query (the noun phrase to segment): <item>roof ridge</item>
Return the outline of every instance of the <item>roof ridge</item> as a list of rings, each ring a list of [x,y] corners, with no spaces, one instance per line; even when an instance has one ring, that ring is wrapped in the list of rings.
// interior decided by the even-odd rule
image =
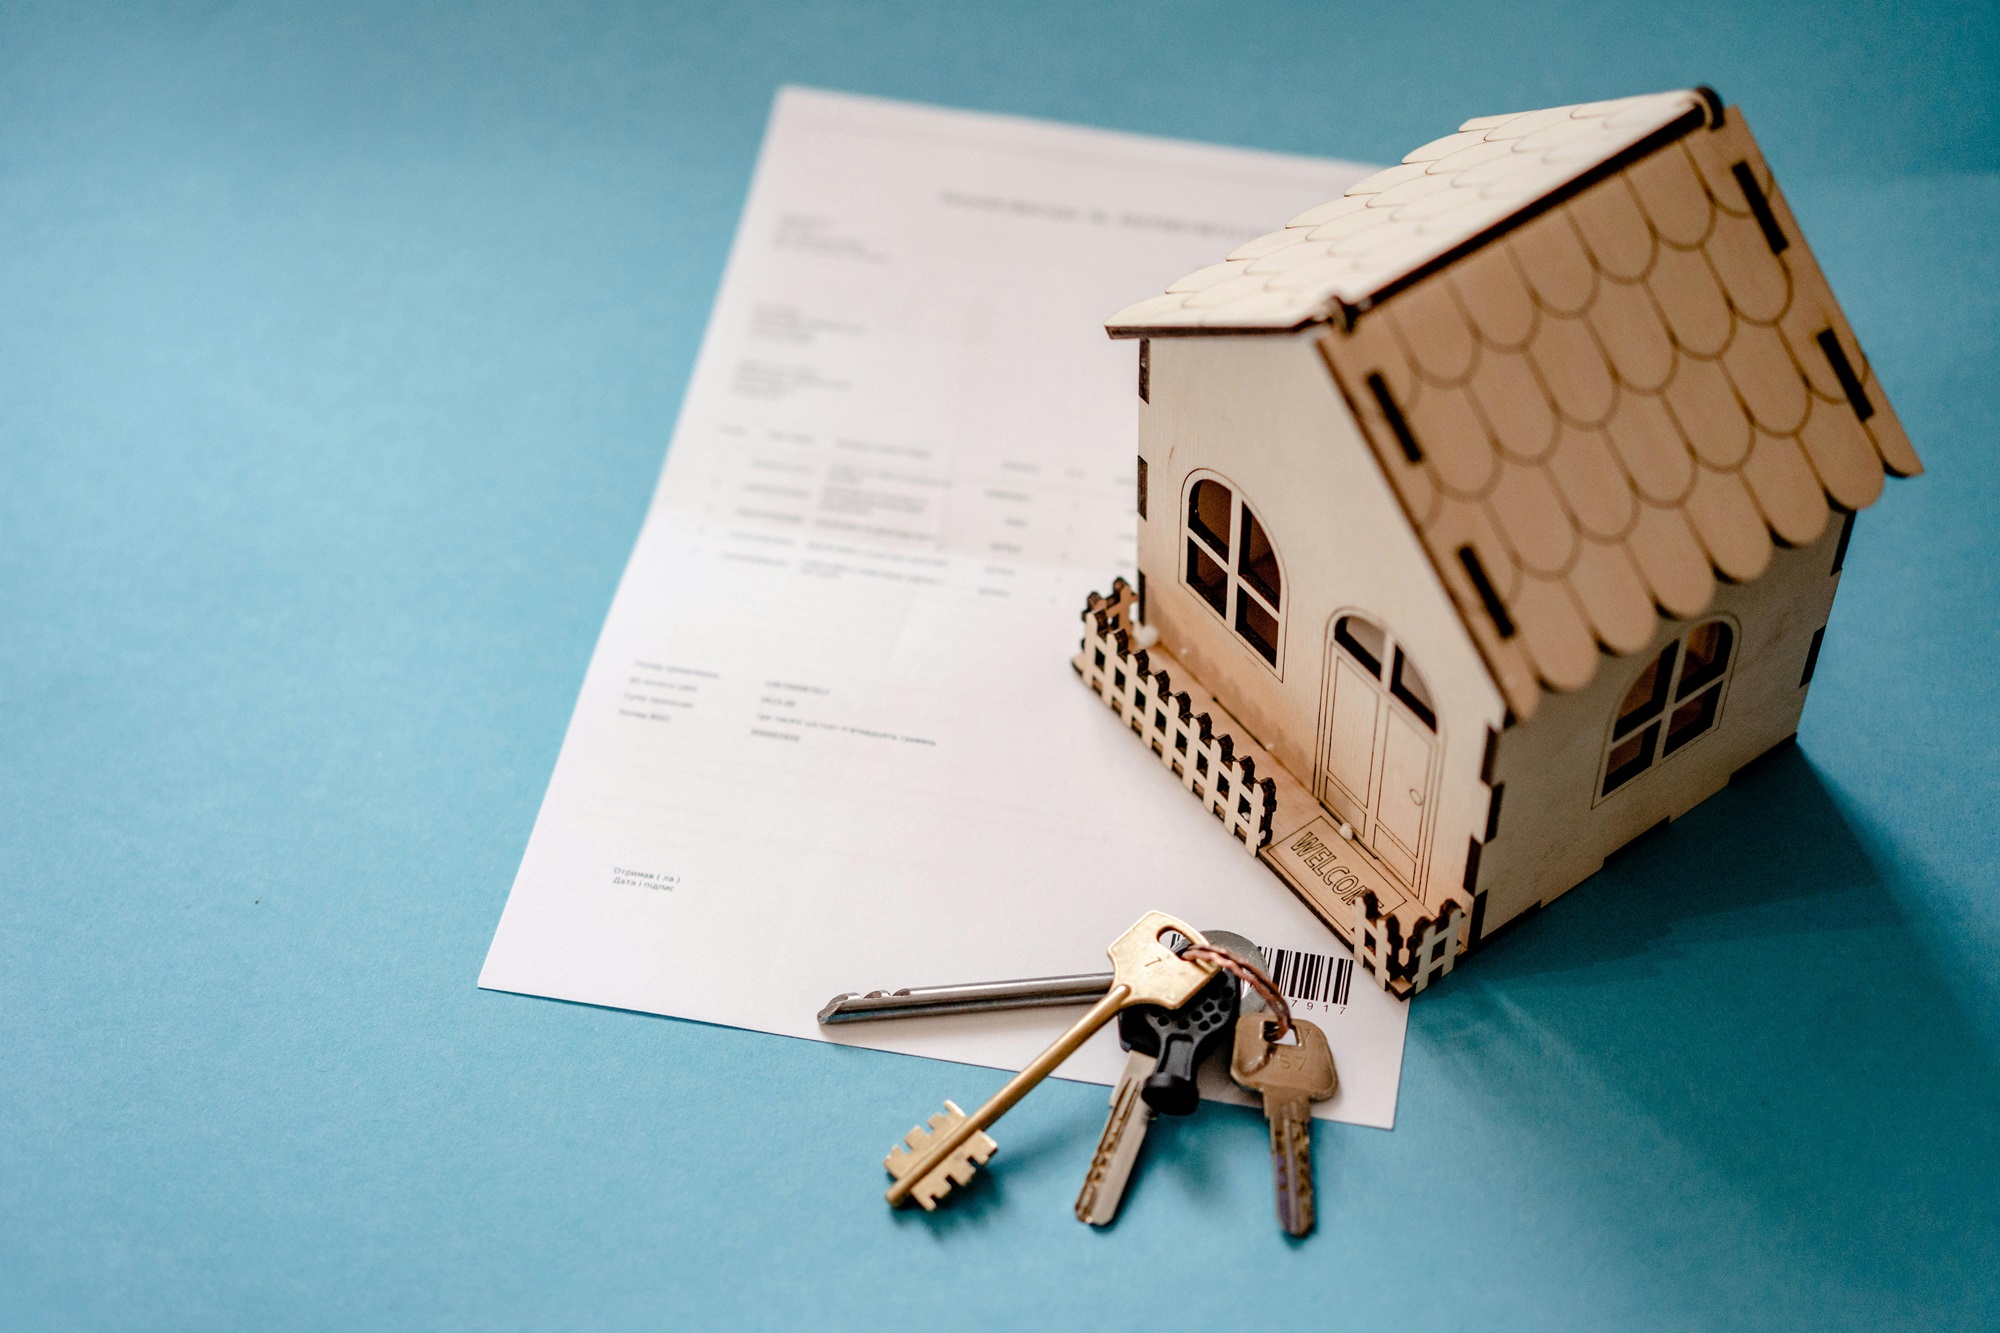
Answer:
[[[1240,246],[1221,262],[1187,275],[1156,296],[1120,311],[1106,323],[1111,337],[1287,332],[1317,321],[1347,326],[1361,313],[1572,197],[1608,175],[1703,125],[1719,126],[1723,105],[1712,89],[1698,88],[1467,120],[1458,131],[1415,149],[1402,161],[1353,185],[1341,196],[1295,217],[1282,229]]]
[[[1358,302],[1338,301],[1348,323],[1400,292],[1561,205],[1642,158],[1702,127],[1713,128],[1720,124],[1719,96],[1713,120],[1707,106],[1693,107],[1677,119],[1544,194],[1533,199],[1480,232],[1404,274],[1391,280]],[[1712,93],[1705,88],[1692,91]]]

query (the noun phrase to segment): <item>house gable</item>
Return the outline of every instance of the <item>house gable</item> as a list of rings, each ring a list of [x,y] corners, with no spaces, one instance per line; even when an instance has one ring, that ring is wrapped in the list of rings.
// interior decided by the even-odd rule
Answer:
[[[1403,647],[1433,701],[1436,754],[1415,888],[1432,911],[1463,885],[1467,832],[1485,817],[1479,773],[1487,729],[1500,726],[1505,708],[1463,623],[1356,425],[1310,333],[1288,338],[1218,338],[1155,344],[1150,349],[1149,399],[1140,405],[1140,450],[1149,489],[1138,541],[1147,623],[1246,729],[1308,788],[1319,788],[1332,629],[1339,616],[1356,613],[1386,627]],[[1214,550],[1191,526],[1187,507],[1190,478],[1216,479],[1253,511],[1274,546],[1283,571],[1283,654],[1275,664],[1262,656],[1187,576],[1188,549]]]
[[[1493,771],[1496,813],[1478,857],[1473,945],[1522,913],[1552,900],[1597,871],[1612,852],[1664,820],[1677,818],[1723,787],[1737,770],[1796,733],[1835,593],[1845,524],[1835,521],[1809,547],[1776,550],[1766,576],[1748,584],[1723,584],[1703,614],[1686,620],[1663,620],[1641,652],[1606,665],[1584,690],[1549,697],[1534,721],[1503,730]],[[1674,750],[1656,749],[1644,770],[1605,791],[1606,763],[1622,699],[1662,648],[1685,641],[1691,628],[1717,619],[1732,632],[1725,678],[1710,690],[1720,691],[1709,723]],[[1669,698],[1657,714],[1668,717],[1684,700]]]

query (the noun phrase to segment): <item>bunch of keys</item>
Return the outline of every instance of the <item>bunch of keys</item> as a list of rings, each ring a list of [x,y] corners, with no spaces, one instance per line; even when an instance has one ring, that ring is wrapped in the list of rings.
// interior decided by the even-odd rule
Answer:
[[[1185,1006],[1171,1010],[1151,1005],[1135,1006],[1119,1014],[1120,1042],[1129,1051],[1126,1064],[1111,1092],[1110,1112],[1074,1207],[1078,1219],[1094,1226],[1107,1226],[1115,1219],[1154,1114],[1188,1115],[1199,1105],[1194,1070],[1222,1040],[1232,1036],[1239,1009],[1238,982],[1233,974],[1219,970]],[[1210,943],[1220,942],[1219,934],[1209,935]]]
[[[1338,1083],[1323,1032],[1291,1016],[1283,998],[1252,960],[1259,953],[1249,940],[1220,931],[1205,936],[1164,913],[1149,913],[1111,945],[1112,973],[836,997],[819,1015],[822,1023],[1079,1002],[1097,996],[1091,1010],[970,1117],[953,1102],[907,1135],[883,1163],[895,1181],[885,1196],[893,1206],[913,1199],[929,1211],[955,1186],[967,1185],[998,1148],[984,1131],[1115,1015],[1120,1020],[1120,1039],[1131,1054],[1110,1099],[1110,1113],[1075,1206],[1078,1219],[1101,1227],[1115,1218],[1154,1113],[1187,1114],[1196,1108],[1195,1068],[1225,1038],[1231,1042],[1231,1075],[1241,1087],[1261,1095],[1270,1129],[1279,1221],[1288,1233],[1302,1237],[1313,1225],[1310,1104],[1334,1094]],[[1268,1008],[1240,1012],[1238,978],[1249,982]]]

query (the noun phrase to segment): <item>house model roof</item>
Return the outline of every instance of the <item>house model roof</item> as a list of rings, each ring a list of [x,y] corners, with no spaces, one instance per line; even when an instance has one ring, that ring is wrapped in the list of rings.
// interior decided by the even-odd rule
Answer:
[[[1347,310],[1366,309],[1410,275],[1488,232],[1502,222],[1680,122],[1692,127],[1706,119],[1709,107],[1697,92],[1675,92],[1469,120],[1455,133],[1415,149],[1401,163],[1356,183],[1340,198],[1307,211],[1280,229],[1240,246],[1221,263],[1195,271],[1169,286],[1166,293],[1122,310],[1106,323],[1113,336],[1159,336],[1198,331],[1287,330]]]
[[[1710,605],[1717,577],[1746,582],[1765,572],[1775,543],[1803,546],[1820,538],[1835,511],[1862,509],[1880,495],[1885,471],[1912,476],[1922,469],[1739,113],[1700,89],[1473,120],[1347,192],[1107,321],[1113,337],[1276,333],[1324,323],[1319,347],[1514,713],[1530,717],[1543,687],[1576,690],[1592,680],[1603,652],[1636,653],[1650,645],[1661,615],[1691,619]]]

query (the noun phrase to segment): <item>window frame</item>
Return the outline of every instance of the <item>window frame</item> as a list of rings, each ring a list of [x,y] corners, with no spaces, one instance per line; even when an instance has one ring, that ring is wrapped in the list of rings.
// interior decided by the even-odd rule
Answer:
[[[1592,807],[1612,799],[1719,729],[1727,706],[1725,696],[1742,651],[1742,630],[1733,616],[1713,614],[1686,626],[1628,678],[1613,710],[1596,773]],[[1711,626],[1719,626],[1727,637],[1719,667],[1712,669],[1700,664],[1690,671],[1689,645],[1696,635]],[[1647,671],[1661,664],[1667,666],[1663,677],[1656,675],[1651,698],[1641,707],[1628,710],[1625,705]],[[1695,730],[1676,733],[1674,719],[1693,709],[1701,719]],[[1639,752],[1614,766],[1612,760],[1636,739]]]
[[[1289,579],[1270,526],[1245,496],[1243,488],[1222,474],[1199,468],[1185,477],[1181,494],[1179,534],[1175,556],[1179,584],[1262,665],[1283,680],[1287,634],[1285,608]],[[1229,497],[1229,529],[1220,546],[1193,514],[1197,488],[1205,482],[1220,486]],[[1253,524],[1277,570],[1278,598],[1274,606],[1256,577],[1241,568],[1250,550],[1249,535]],[[1244,625],[1253,621],[1246,607],[1275,624],[1270,656]],[[1221,572],[1219,588],[1214,580],[1198,581],[1194,574],[1202,567],[1196,553]],[[1211,595],[1219,589],[1223,604],[1218,608]]]

